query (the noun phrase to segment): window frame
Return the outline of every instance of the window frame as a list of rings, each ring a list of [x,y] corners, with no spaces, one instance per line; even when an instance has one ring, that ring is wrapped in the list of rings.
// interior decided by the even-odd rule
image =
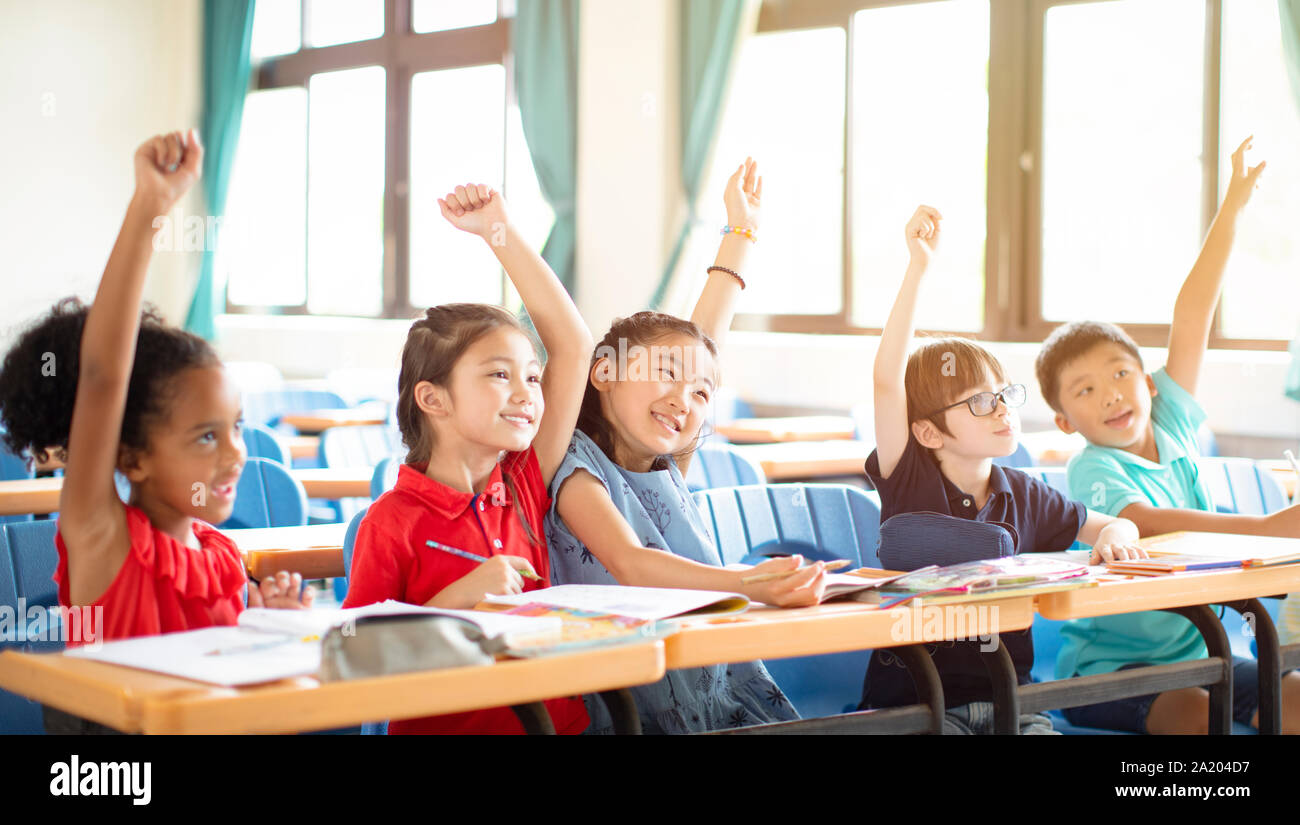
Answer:
[[[310,0],[302,0],[300,26],[303,46],[296,52],[270,57],[253,65],[251,91],[296,87],[306,89],[311,76],[324,72],[378,66],[385,70],[385,171],[383,217],[382,309],[377,316],[363,316],[381,319],[409,319],[424,310],[410,303],[410,224],[409,199],[411,100],[412,77],[423,72],[496,64],[504,66],[506,91],[500,114],[504,122],[516,98],[510,49],[512,19],[501,1],[497,1],[497,19],[491,24],[418,34],[412,29],[413,0],[384,0],[384,34],[373,39],[320,47],[306,46]],[[302,304],[261,305],[232,303],[227,290],[224,310],[230,314],[276,315],[321,315],[307,310],[311,274],[309,266],[303,273],[307,283]],[[501,274],[502,298],[506,297],[505,277]]]
[[[925,332],[1004,342],[1040,342],[1060,323],[1044,319],[1041,307],[1041,194],[1043,46],[1045,16],[1049,7],[1101,0],[990,0],[988,153],[986,190],[987,236],[985,251],[984,328],[976,332],[932,329]],[[758,33],[838,26],[846,31],[846,94],[844,148],[841,308],[838,313],[822,315],[738,314],[733,329],[803,333],[881,335],[882,328],[856,325],[852,318],[854,272],[852,266],[853,92],[854,14],[860,10],[935,1],[927,0],[785,0],[763,3],[758,19]],[[1220,90],[1222,43],[1222,0],[1203,0],[1205,13],[1202,144],[1202,181],[1201,238],[1205,235],[1218,207],[1220,144]],[[1209,340],[1209,348],[1286,351],[1288,340],[1236,338],[1223,335],[1221,305],[1215,312]],[[1140,346],[1166,347],[1170,324],[1121,324]]]

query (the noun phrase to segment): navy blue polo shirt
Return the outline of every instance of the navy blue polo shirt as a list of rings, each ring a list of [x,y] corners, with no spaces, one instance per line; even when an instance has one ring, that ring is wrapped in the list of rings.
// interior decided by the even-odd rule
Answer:
[[[868,476],[881,496],[882,522],[896,514],[927,511],[984,522],[998,522],[1015,528],[1017,553],[1062,551],[1071,547],[1086,519],[1087,509],[1043,483],[1015,469],[992,465],[987,500],[983,508],[977,510],[974,497],[964,492],[943,475],[931,453],[910,434],[904,452],[889,478],[881,477],[877,450],[873,450],[864,465]],[[928,645],[944,687],[946,706],[955,707],[975,701],[991,701],[990,682],[975,640]],[[863,707],[891,707],[916,703],[917,699],[912,680],[901,660],[884,650],[872,654],[863,699]],[[1033,661],[1032,638],[1028,629],[1000,634],[1016,668],[1019,684],[1028,684]]]

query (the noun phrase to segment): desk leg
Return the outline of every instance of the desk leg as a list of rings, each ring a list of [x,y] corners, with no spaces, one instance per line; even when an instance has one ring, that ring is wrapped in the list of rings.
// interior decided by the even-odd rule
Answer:
[[[551,717],[541,701],[511,706],[512,709],[522,724],[526,733],[532,735],[555,735],[556,733]]]
[[[1176,613],[1190,620],[1200,632],[1206,644],[1209,657],[1221,659],[1225,673],[1219,682],[1207,686],[1209,693],[1209,709],[1208,732],[1212,735],[1227,735],[1231,733],[1233,719],[1232,656],[1226,632],[1214,611],[1207,605],[1169,608],[1165,611]]]
[[[598,694],[605,705],[611,717],[615,733],[622,735],[641,735],[643,731],[636,705],[635,700],[630,691],[626,689],[605,691]]]
[[[913,681],[919,703],[928,705],[931,712],[932,734],[942,735],[945,713],[944,694],[939,676],[927,648],[923,645],[911,645],[897,648],[890,648],[889,652],[897,656],[905,665]]]
[[[1281,734],[1281,651],[1277,629],[1266,609],[1258,599],[1250,599],[1224,604],[1242,615],[1253,630],[1258,649],[1258,693],[1259,733],[1277,735]]]
[[[994,705],[994,733],[1019,735],[1019,702],[1017,674],[1009,653],[998,635],[994,634],[995,649],[989,651],[981,650],[981,657],[989,674],[992,698]]]

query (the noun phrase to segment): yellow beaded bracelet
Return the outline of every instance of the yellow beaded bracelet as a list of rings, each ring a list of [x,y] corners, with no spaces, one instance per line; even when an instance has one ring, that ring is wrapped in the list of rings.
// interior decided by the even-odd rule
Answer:
[[[752,242],[756,242],[756,235],[754,230],[746,227],[725,225],[722,229],[721,234],[725,236],[730,233],[742,235],[747,238]]]

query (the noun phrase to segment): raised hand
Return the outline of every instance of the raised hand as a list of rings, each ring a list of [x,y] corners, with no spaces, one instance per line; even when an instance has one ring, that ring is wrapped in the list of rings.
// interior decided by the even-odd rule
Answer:
[[[1245,152],[1252,148],[1253,135],[1245,139],[1231,155],[1231,177],[1224,198],[1224,207],[1239,211],[1244,208],[1257,185],[1258,179],[1267,164],[1262,160],[1257,166],[1247,168],[1244,159]]]
[[[487,239],[495,233],[499,233],[503,238],[508,221],[508,217],[503,196],[495,190],[484,184],[468,184],[456,187],[453,192],[438,200],[442,215],[456,228]]]
[[[909,252],[913,261],[923,261],[928,263],[932,258],[939,244],[941,215],[934,207],[920,205],[905,227],[905,236]]]
[[[757,174],[757,162],[750,158],[746,158],[745,162],[738,166],[728,180],[724,192],[724,201],[726,208],[728,224],[757,230],[760,218],[762,190],[762,177]]]
[[[187,133],[175,132],[155,136],[144,142],[135,152],[134,161],[136,188],[135,197],[156,214],[166,213],[182,197],[202,175],[203,149],[196,131],[191,128]]]

